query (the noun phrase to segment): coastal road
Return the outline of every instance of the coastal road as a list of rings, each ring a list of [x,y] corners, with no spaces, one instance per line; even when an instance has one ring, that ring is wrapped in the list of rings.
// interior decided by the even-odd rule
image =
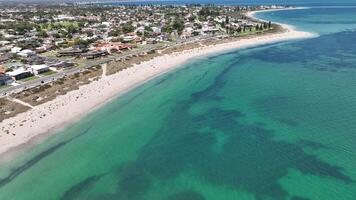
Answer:
[[[82,71],[93,67],[99,65],[113,61],[127,58],[128,57],[136,55],[160,48],[162,46],[160,45],[153,45],[139,50],[128,52],[124,54],[115,56],[111,56],[83,65],[85,66],[71,68],[67,70],[61,71],[55,74],[43,77],[40,77],[34,80],[19,84],[19,85],[7,87],[2,89],[0,89],[0,96],[5,96],[12,93],[19,92],[26,89],[31,88],[33,88],[46,83],[52,82],[59,79],[69,75],[75,74]]]
[[[98,65],[104,64],[113,61],[117,61],[122,59],[154,50],[164,47],[162,44],[154,44],[156,45],[151,45],[138,50],[134,50],[120,55],[114,56],[109,56],[84,65],[83,67],[77,67],[71,68],[67,70],[61,71],[55,74],[43,77],[39,77],[39,78],[34,80],[19,84],[19,85],[7,87],[0,89],[0,97],[8,95],[13,93],[20,92],[26,89],[32,88],[48,83],[52,82],[69,75],[75,74]],[[200,36],[192,37],[188,39],[184,40],[179,39],[167,46],[169,48],[176,47],[182,45],[192,43],[201,40],[217,37],[211,35],[209,36]]]

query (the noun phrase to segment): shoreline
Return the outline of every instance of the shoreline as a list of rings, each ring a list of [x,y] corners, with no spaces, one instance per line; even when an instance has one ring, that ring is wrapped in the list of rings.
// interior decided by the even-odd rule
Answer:
[[[268,22],[268,20],[261,19],[256,17],[255,14],[258,13],[271,12],[280,11],[297,10],[310,9],[307,7],[292,7],[290,8],[281,8],[265,10],[250,11],[246,13],[246,16],[254,20],[264,22]],[[295,31],[298,31],[296,27],[291,25],[277,22],[273,22],[276,24],[280,24],[279,25],[286,29],[291,29]],[[313,33],[310,33],[315,35],[313,36],[317,36],[319,34]],[[303,32],[302,30],[301,32]]]
[[[87,85],[83,85],[77,90],[71,91],[64,95],[60,96],[53,100],[37,106],[27,112],[21,113],[16,116],[5,120],[0,123],[0,127],[5,127],[5,130],[9,130],[10,134],[1,134],[0,141],[0,160],[6,160],[12,158],[12,156],[23,149],[42,141],[43,136],[49,136],[57,133],[80,120],[87,115],[114,99],[157,77],[180,67],[185,63],[192,59],[203,56],[208,56],[214,54],[219,54],[223,52],[269,44],[291,40],[310,38],[316,36],[313,33],[298,31],[293,27],[285,24],[279,24],[284,28],[284,32],[257,36],[252,38],[243,38],[232,42],[202,47],[175,53],[168,55],[161,55],[156,57],[151,60],[138,64],[109,76],[104,77]],[[252,18],[255,12],[251,12],[246,15]]]

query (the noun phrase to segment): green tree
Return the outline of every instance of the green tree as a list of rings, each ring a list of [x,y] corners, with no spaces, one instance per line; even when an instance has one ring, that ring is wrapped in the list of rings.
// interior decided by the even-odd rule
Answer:
[[[35,28],[37,32],[42,31],[42,27],[40,25],[36,25]]]
[[[214,10],[212,7],[210,7],[206,6],[208,7],[203,7],[198,13],[198,15],[204,18],[206,18],[208,16],[218,16],[220,14],[219,11]]]
[[[236,31],[239,33],[242,31],[241,27],[238,27]]]
[[[42,30],[40,30],[37,34],[38,37],[43,38],[48,37],[48,35],[46,31]]]
[[[132,23],[126,23],[122,25],[123,34],[124,32],[125,34],[128,33],[133,32],[135,28],[133,27]]]
[[[112,30],[107,34],[112,37],[116,37],[120,35],[120,31],[117,29],[113,29],[115,30]]]
[[[78,27],[77,27],[73,24],[69,24],[66,28],[67,32],[71,34],[79,32],[78,31]]]
[[[173,24],[172,26],[174,30],[177,30],[179,35],[181,34],[184,28],[184,25],[182,20],[180,19],[176,19]]]
[[[74,41],[74,45],[81,45],[88,46],[89,44],[90,43],[86,40],[80,39],[82,38],[75,38]]]
[[[263,29],[267,29],[268,27],[268,25],[265,21],[263,24]]]
[[[88,37],[92,37],[94,34],[95,33],[91,30],[86,30],[85,33]]]
[[[198,23],[196,23],[193,25],[199,29],[203,28],[202,27],[202,25]]]
[[[190,22],[194,22],[196,18],[197,17],[193,15],[188,18],[188,19]]]
[[[22,35],[29,31],[33,29],[35,27],[31,24],[26,22],[19,22],[21,23],[11,24],[9,29],[14,29],[18,34]]]
[[[147,26],[145,26],[145,32],[152,32],[153,30],[151,27]]]
[[[165,25],[167,26],[163,26],[161,30],[162,32],[167,33],[172,33],[173,31],[173,27],[170,25]]]

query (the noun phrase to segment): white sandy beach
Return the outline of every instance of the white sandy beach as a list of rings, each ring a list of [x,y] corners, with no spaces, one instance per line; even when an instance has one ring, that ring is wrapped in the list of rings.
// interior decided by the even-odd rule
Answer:
[[[79,90],[72,91],[49,102],[36,106],[32,109],[0,123],[0,155],[10,150],[28,143],[39,136],[49,132],[56,132],[69,124],[74,123],[87,114],[91,112],[110,100],[119,96],[143,83],[180,66],[189,60],[198,56],[203,56],[211,54],[216,54],[220,52],[225,51],[284,41],[289,40],[306,38],[315,36],[313,34],[294,30],[293,27],[285,26],[287,30],[282,33],[263,35],[254,38],[244,39],[234,42],[189,50],[171,55],[163,55],[112,75],[104,77],[87,85],[81,86]],[[9,134],[4,133],[3,130],[9,130]]]

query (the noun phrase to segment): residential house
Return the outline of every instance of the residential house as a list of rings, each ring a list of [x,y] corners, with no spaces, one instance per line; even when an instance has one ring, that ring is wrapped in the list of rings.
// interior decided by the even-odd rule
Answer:
[[[192,36],[192,34],[194,30],[192,27],[188,27],[184,29],[181,35],[181,39],[186,39]]]
[[[32,65],[36,65],[43,64],[45,59],[44,57],[34,56],[26,58],[27,63]]]
[[[18,80],[23,79],[28,77],[33,76],[33,75],[30,70],[27,70],[23,68],[19,68],[21,69],[17,69],[13,71],[5,73],[9,76],[13,78],[11,79]]]
[[[141,33],[142,35],[145,31],[145,27],[143,26],[138,27],[135,31],[137,33]]]
[[[28,57],[36,55],[36,52],[28,49],[24,49],[26,50],[23,50],[17,53],[17,55],[24,57]]]
[[[125,35],[127,36],[123,36],[122,39],[123,42],[130,42],[134,40],[135,38],[136,37],[129,35]]]
[[[127,44],[123,44],[119,46],[119,50],[130,50],[134,47],[131,45]]]
[[[168,36],[166,34],[162,34],[158,36],[155,38],[159,41],[164,41],[168,40]]]
[[[64,49],[57,52],[57,56],[59,57],[64,56],[78,56],[85,52],[83,49],[76,49],[71,48],[67,49]]]
[[[157,35],[161,34],[161,28],[156,27],[152,27],[152,29],[153,33]]]
[[[58,39],[60,40],[55,41],[55,45],[58,46],[66,43],[66,41],[62,39]]]
[[[120,48],[121,44],[113,43],[106,42],[108,43],[102,43],[98,45],[94,49],[97,51],[105,51],[109,53],[109,54],[113,54],[112,53],[120,51]]]
[[[10,44],[12,42],[6,41],[0,41],[0,46],[5,46]]]
[[[2,54],[4,55],[0,55],[0,63],[4,63],[12,59],[13,56],[10,54]]]
[[[125,35],[121,37],[121,38],[124,43],[133,42],[133,41],[136,42],[140,42],[142,40],[141,37],[138,36],[134,33],[129,33]]]
[[[104,56],[108,54],[107,51],[90,51],[81,55],[87,59],[92,59]]]
[[[11,49],[11,53],[12,53],[16,54],[20,52],[22,48],[20,47],[14,47]]]
[[[62,68],[65,68],[74,66],[74,63],[72,62],[66,61],[62,61],[60,62],[54,63],[49,65],[52,70],[56,71]]]
[[[147,38],[146,40],[146,44],[156,44],[157,42],[158,41],[154,38]]]
[[[9,52],[11,50],[11,46],[7,45],[7,46],[0,47],[0,53]]]
[[[34,65],[30,66],[31,69],[33,74],[37,75],[43,73],[50,71],[50,69],[48,65],[41,64],[43,65]]]
[[[12,70],[16,70],[17,69],[25,67],[24,66],[24,64],[17,62],[13,62],[15,63],[9,63],[3,64],[4,66]]]
[[[42,45],[41,47],[37,47],[36,50],[37,53],[43,53],[48,51],[52,49],[52,45]]]
[[[13,80],[10,76],[4,74],[0,74],[0,85],[5,85],[10,84],[14,81]]]

